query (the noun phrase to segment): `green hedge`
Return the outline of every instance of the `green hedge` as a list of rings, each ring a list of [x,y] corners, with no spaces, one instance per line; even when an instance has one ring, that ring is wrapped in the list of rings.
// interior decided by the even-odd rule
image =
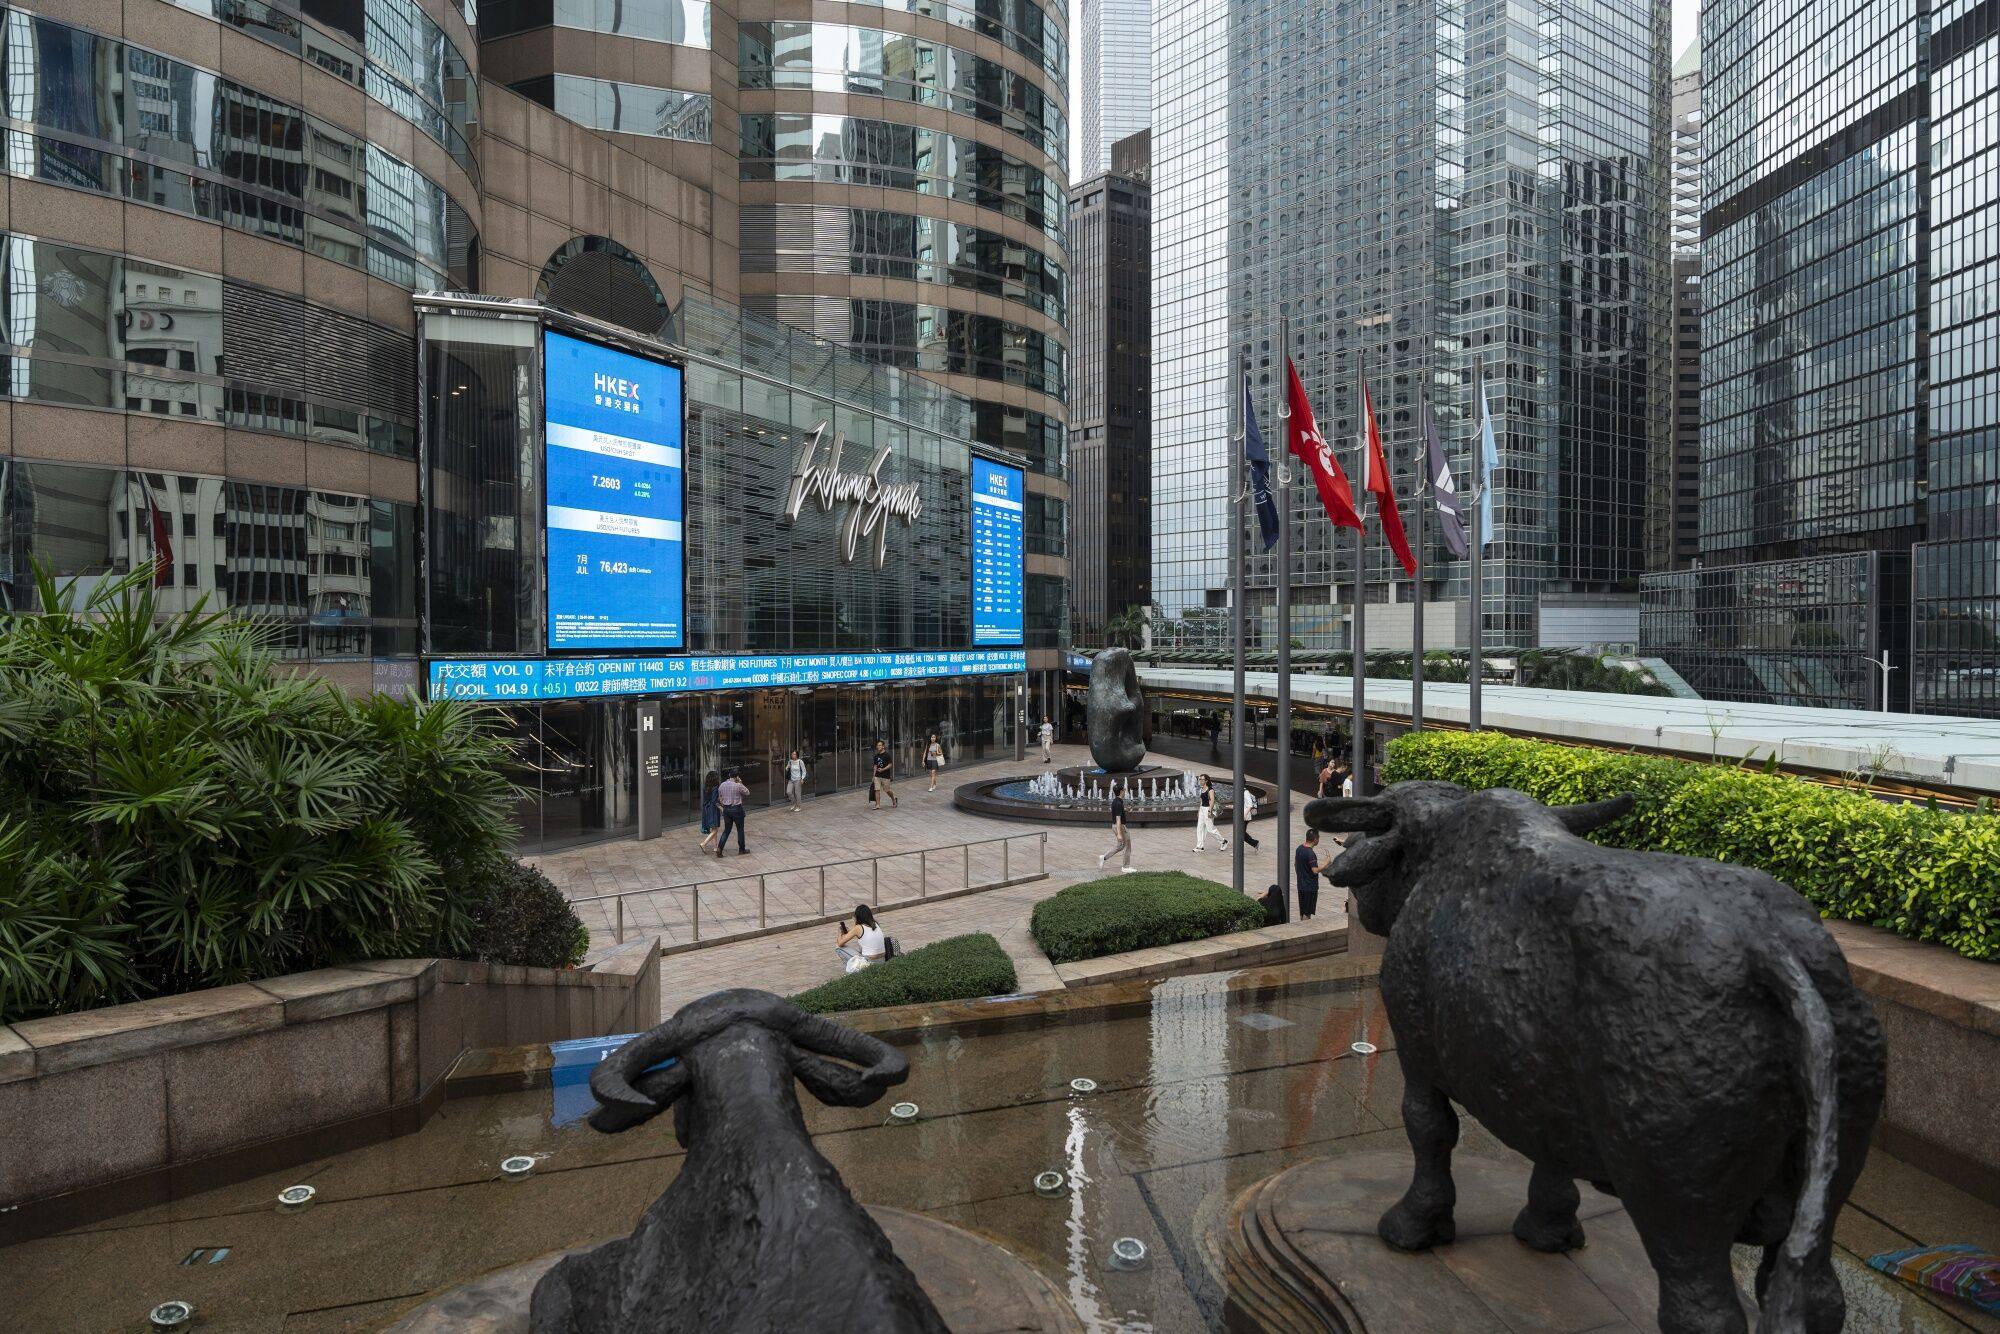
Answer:
[[[1032,913],[1031,933],[1053,963],[1073,962],[1122,952],[1201,939],[1266,925],[1261,903],[1224,885],[1178,872],[1149,872],[1130,875],[1122,874],[1073,886],[1038,904]]]
[[[1919,805],[1890,803],[1761,770],[1575,747],[1486,732],[1475,734],[1429,731],[1399,737],[1389,745],[1383,778],[1390,782],[1421,779],[1450,781],[1472,789],[1509,786],[1551,805],[1590,801],[1632,791],[1639,801],[1633,815],[1590,836],[1608,846],[1664,851],[1756,867],[1793,886],[1827,917],[1865,922],[1913,939],[1939,942],[1973,959],[2000,960],[2000,820],[1983,813],[1948,813]]]
[[[991,934],[977,933],[948,938],[845,975],[792,997],[792,1003],[817,1014],[905,1004],[966,999],[1013,993],[1019,984],[1012,960]]]

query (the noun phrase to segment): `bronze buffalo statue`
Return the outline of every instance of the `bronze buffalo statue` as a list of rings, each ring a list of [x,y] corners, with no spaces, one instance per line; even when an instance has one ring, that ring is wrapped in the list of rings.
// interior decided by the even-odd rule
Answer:
[[[610,1134],[630,1129],[673,1107],[676,1136],[688,1152],[679,1173],[630,1235],[566,1257],[541,1279],[532,1295],[533,1334],[581,1334],[817,1330],[899,1334],[945,1334],[944,1322],[877,1224],[853,1198],[807,1134],[794,1081],[831,1106],[867,1106],[908,1076],[907,1059],[894,1048],[762,991],[720,991],[684,1006],[674,1017],[609,1054],[594,1070],[589,1083],[599,1105],[589,1122]]]
[[[1761,1334],[1834,1334],[1845,1322],[1844,1298],[1830,1262],[1832,1219],[1860,1173],[1884,1092],[1884,1043],[1879,1024],[1813,909],[1790,887],[1757,870],[1688,857],[1599,847],[1578,836],[1627,816],[1632,798],[1552,808],[1510,789],[1471,792],[1447,782],[1403,782],[1372,799],[1320,798],[1305,808],[1306,823],[1323,831],[1360,833],[1326,873],[1354,893],[1362,926],[1387,938],[1379,981],[1405,1082],[1402,1112],[1416,1161],[1413,1183],[1377,1227],[1388,1244],[1413,1251],[1453,1240],[1455,1101],[1533,1165],[1527,1200],[1512,1229],[1526,1246],[1555,1253],[1583,1245],[1577,1180],[1621,1198],[1659,1278],[1659,1326],[1667,1334],[1737,1334],[1747,1326],[1729,1265],[1733,1242],[1764,1247],[1756,1282]]]

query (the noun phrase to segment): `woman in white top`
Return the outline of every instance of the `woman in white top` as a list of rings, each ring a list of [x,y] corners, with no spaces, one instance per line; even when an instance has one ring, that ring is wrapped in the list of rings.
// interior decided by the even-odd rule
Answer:
[[[944,753],[937,734],[932,732],[924,756],[924,766],[929,776],[929,791],[936,792],[938,774],[944,764]]]
[[[1211,780],[1203,774],[1199,779],[1195,851],[1206,851],[1206,836],[1212,833],[1216,836],[1221,848],[1226,849],[1229,845],[1229,838],[1220,834],[1214,822],[1214,807],[1215,795]]]
[[[793,749],[785,769],[787,795],[790,800],[792,811],[801,811],[802,785],[807,771],[799,750]]]
[[[836,951],[843,961],[844,970],[850,973],[883,961],[886,955],[886,936],[877,923],[871,908],[864,904],[856,904],[855,920],[851,928],[843,921],[837,942]]]
[[[1257,848],[1261,845],[1250,830],[1250,824],[1255,819],[1258,807],[1256,795],[1245,783],[1238,805],[1239,815],[1239,822],[1237,833],[1249,848]]]

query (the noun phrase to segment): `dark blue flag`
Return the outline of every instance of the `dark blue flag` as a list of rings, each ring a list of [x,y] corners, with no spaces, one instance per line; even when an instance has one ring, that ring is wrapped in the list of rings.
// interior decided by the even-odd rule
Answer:
[[[1280,536],[1279,515],[1272,491],[1270,476],[1270,462],[1254,413],[1249,378],[1246,374],[1242,388],[1242,406],[1244,429],[1244,448],[1248,474],[1260,526],[1264,549],[1268,551],[1277,545]]]

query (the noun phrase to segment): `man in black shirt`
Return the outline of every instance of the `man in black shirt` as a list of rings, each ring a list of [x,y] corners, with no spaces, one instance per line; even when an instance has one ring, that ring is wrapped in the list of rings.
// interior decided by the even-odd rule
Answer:
[[[1132,873],[1134,869],[1131,864],[1131,842],[1126,822],[1126,810],[1122,786],[1114,786],[1110,809],[1114,842],[1112,848],[1098,857],[1098,865],[1102,870],[1111,854],[1122,852],[1122,873]]]
[[[892,785],[893,759],[887,748],[885,741],[878,740],[873,758],[872,803],[878,810],[881,798],[885,796],[891,801],[892,807],[900,805]]]
[[[1315,916],[1321,867],[1318,852],[1319,830],[1307,829],[1302,844],[1295,848],[1295,879],[1301,920],[1309,920]]]

